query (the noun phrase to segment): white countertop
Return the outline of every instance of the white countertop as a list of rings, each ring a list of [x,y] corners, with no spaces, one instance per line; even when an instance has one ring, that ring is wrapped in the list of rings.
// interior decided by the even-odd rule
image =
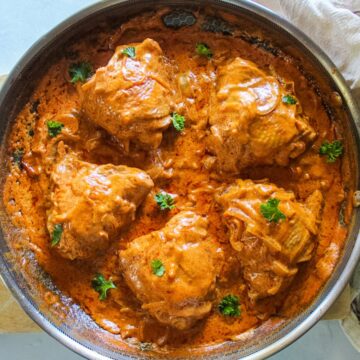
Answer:
[[[96,2],[96,0],[10,0],[0,0],[0,75],[8,73],[22,55],[34,42],[62,20],[82,8]],[[343,333],[337,321],[322,321],[294,344],[271,358],[275,360],[301,360],[305,359],[314,360],[338,360],[342,359],[351,360],[360,359],[360,354],[353,349]],[[81,358],[58,343],[45,333],[10,334],[0,335],[0,359],[19,360],[73,360]]]

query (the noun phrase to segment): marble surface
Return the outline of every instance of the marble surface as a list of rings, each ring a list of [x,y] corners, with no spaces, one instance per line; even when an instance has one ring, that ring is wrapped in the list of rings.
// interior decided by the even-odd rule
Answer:
[[[95,2],[94,0],[60,0],[56,1],[44,0],[14,0],[10,1],[0,0],[0,47],[1,51],[0,62],[0,75],[8,73],[20,57],[34,42],[62,20],[78,10]],[[295,343],[271,358],[273,360],[291,359],[296,360],[301,359],[320,360],[324,359],[331,360],[345,359],[350,360],[360,359],[360,354],[354,350],[343,333],[337,321],[322,321]],[[44,332],[32,333],[0,335],[0,359],[23,360],[61,360],[65,359],[74,360],[82,358],[61,345]]]

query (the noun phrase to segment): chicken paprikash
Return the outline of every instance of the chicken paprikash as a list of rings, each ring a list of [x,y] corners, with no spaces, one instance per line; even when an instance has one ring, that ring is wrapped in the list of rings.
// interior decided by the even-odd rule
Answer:
[[[176,19],[166,10],[133,18],[123,25],[94,33],[72,43],[47,70],[13,126],[10,136],[9,172],[5,185],[4,202],[14,224],[24,231],[21,246],[30,249],[58,289],[89,314],[100,327],[112,333],[119,342],[131,340],[148,350],[212,344],[232,340],[257,329],[271,330],[307,306],[319,292],[335,267],[345,240],[351,210],[348,160],[341,127],[325,104],[324,96],[291,57],[236,28],[230,17],[225,20],[206,15],[175,11]]]

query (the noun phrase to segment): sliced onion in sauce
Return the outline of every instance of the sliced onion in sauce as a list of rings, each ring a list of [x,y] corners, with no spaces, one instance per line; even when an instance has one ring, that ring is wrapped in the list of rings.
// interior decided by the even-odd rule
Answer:
[[[242,221],[233,218],[231,221],[228,221],[227,225],[229,229],[230,234],[229,239],[230,243],[234,250],[241,252],[244,246],[242,242],[241,241],[241,236],[244,229],[244,225]]]
[[[253,86],[252,85],[251,90],[256,94],[257,100],[256,98],[257,110],[259,115],[264,115],[269,113],[274,110],[278,103],[279,103],[280,97],[279,85],[275,78],[270,77],[266,77],[261,80]]]

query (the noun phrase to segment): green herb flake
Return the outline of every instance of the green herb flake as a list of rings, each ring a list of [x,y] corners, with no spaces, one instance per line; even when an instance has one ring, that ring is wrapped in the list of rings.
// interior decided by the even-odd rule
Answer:
[[[117,288],[111,279],[107,280],[105,278],[102,274],[98,273],[97,273],[91,282],[93,289],[99,293],[99,299],[102,301],[106,299],[108,290]]]
[[[61,133],[62,129],[64,126],[64,124],[60,122],[54,120],[51,120],[47,121],[48,132],[49,136],[53,138],[54,137]]]
[[[71,78],[71,83],[84,82],[86,82],[89,77],[93,74],[93,69],[91,64],[87,62],[81,62],[74,64],[70,65],[69,70],[69,74]]]
[[[329,141],[324,141],[321,146],[319,150],[319,154],[325,156],[327,156],[327,163],[331,163],[335,162],[337,158],[341,156],[343,153],[343,145],[341,141],[337,140],[336,140],[331,143],[327,142]]]
[[[157,203],[160,208],[160,210],[171,210],[176,207],[175,206],[174,203],[174,199],[170,194],[162,192],[160,192],[155,195],[155,199]]]
[[[17,149],[13,152],[12,156],[12,160],[14,164],[15,164],[20,168],[21,168],[21,164],[24,154],[24,150],[22,149]]]
[[[263,216],[270,222],[272,222],[276,223],[280,220],[282,219],[286,219],[286,217],[278,208],[278,206],[280,202],[281,201],[275,198],[270,198],[267,202],[260,205],[260,211]]]
[[[282,97],[282,102],[289,105],[295,105],[297,103],[297,99],[291,95],[286,95]]]
[[[129,57],[134,58],[136,56],[136,52],[135,47],[128,47],[124,49],[120,52],[123,54],[128,56]]]
[[[239,299],[236,295],[229,294],[222,299],[218,306],[219,311],[222,315],[232,317],[236,317],[240,316],[241,312],[239,301]]]
[[[162,277],[163,276],[165,272],[165,268],[161,260],[157,259],[156,259],[152,261],[151,264],[152,273],[157,276],[160,277]]]
[[[60,241],[62,236],[63,231],[63,227],[62,224],[56,224],[53,229],[51,237],[51,245],[52,247],[58,245]]]
[[[181,132],[184,130],[185,126],[185,117],[175,112],[173,114],[172,112],[171,118],[173,126],[177,131]]]
[[[196,53],[201,56],[208,57],[206,58],[210,58],[214,55],[209,47],[209,46],[204,43],[197,43],[196,46]]]

